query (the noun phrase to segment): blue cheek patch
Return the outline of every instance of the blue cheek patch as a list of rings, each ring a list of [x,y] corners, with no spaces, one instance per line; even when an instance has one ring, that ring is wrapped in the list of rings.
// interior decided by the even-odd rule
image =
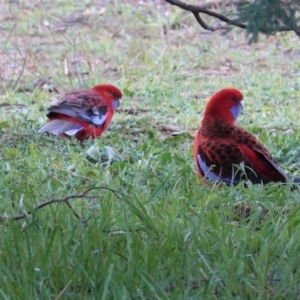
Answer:
[[[119,100],[115,101],[113,101],[112,104],[114,109],[117,109],[118,108],[120,104]]]
[[[242,105],[240,104],[238,104],[236,105],[231,108],[231,112],[235,120],[236,120],[242,111]]]

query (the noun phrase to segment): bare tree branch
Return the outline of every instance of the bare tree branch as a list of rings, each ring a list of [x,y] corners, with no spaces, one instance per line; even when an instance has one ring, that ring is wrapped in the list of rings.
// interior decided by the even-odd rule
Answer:
[[[226,17],[225,16],[215,12],[207,9],[201,6],[194,5],[188,4],[179,0],[164,0],[167,2],[172,5],[174,5],[192,13],[193,13],[198,22],[203,28],[212,31],[218,30],[216,29],[210,30],[209,27],[205,28],[202,24],[206,24],[204,22],[201,24],[195,15],[199,16],[200,12],[210,16],[218,19],[230,25],[232,25],[240,28],[245,29],[247,28],[247,24],[241,23],[235,20],[232,20]]]
[[[210,26],[200,17],[200,13],[205,14],[212,17],[217,19],[227,24],[243,29],[247,29],[247,24],[236,20],[230,19],[223,15],[215,12],[206,8],[208,5],[203,6],[195,5],[188,4],[180,0],[164,0],[170,4],[176,6],[184,10],[192,13],[201,27],[212,32],[218,30],[228,29],[229,27],[220,25],[216,26]],[[282,24],[276,31],[280,32],[289,31],[294,31],[300,38],[300,28],[294,28],[296,27],[291,25],[282,23]],[[263,27],[258,28],[259,32],[264,33],[269,33],[267,29]]]
[[[200,25],[200,26],[206,30],[212,31],[213,32],[219,30],[228,29],[228,27],[226,26],[220,26],[222,25],[214,26],[210,26],[205,22],[204,21],[200,16],[200,14],[194,13],[193,13],[195,18]]]
[[[293,30],[297,36],[300,37],[300,28],[297,27],[293,25],[291,27],[292,32]],[[284,26],[288,27],[288,25],[283,21],[285,20],[279,20],[278,22],[284,23]]]

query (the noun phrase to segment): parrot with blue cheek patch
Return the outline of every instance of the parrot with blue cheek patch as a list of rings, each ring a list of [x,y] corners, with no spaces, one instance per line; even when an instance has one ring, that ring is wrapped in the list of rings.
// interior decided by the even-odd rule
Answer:
[[[194,148],[194,156],[200,177],[210,181],[220,182],[229,185],[236,185],[241,181],[250,181],[254,184],[274,182],[286,183],[291,176],[286,174],[275,160],[267,149],[251,134],[236,124],[237,119],[242,110],[243,94],[238,90],[234,88],[225,88],[215,94],[209,101],[205,110],[202,122],[195,139]],[[293,178],[294,183],[300,183],[300,178]],[[240,167],[243,163],[243,168]]]

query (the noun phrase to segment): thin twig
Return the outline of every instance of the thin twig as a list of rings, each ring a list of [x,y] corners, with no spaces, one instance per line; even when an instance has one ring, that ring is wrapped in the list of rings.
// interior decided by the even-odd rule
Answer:
[[[77,219],[82,221],[82,219],[78,213],[74,211],[74,210],[68,201],[72,199],[86,198],[87,199],[99,199],[99,196],[93,196],[87,195],[90,191],[99,189],[109,191],[113,193],[119,200],[120,198],[119,196],[120,192],[111,188],[103,186],[98,186],[100,187],[93,187],[88,189],[82,193],[80,194],[68,196],[64,198],[55,199],[51,199],[40,204],[33,210],[32,211],[28,211],[24,213],[17,216],[11,218],[1,217],[0,218],[0,223],[9,220],[15,221],[26,218],[34,212],[40,209],[53,203],[63,202],[64,203],[71,209]]]
[[[23,63],[21,71],[18,76],[15,82],[13,87],[11,88],[14,90],[15,90],[25,70],[25,68],[27,60],[27,52],[25,52],[25,56],[23,60]],[[20,50],[17,47],[17,49],[21,55],[21,53]]]
[[[78,220],[81,221],[82,221],[82,219],[80,215],[76,212],[68,201],[67,199],[64,203],[66,204],[73,213]]]
[[[72,280],[70,280],[66,285],[60,292],[56,298],[54,299],[57,300],[60,298],[61,298],[61,297],[65,292],[72,282]]]

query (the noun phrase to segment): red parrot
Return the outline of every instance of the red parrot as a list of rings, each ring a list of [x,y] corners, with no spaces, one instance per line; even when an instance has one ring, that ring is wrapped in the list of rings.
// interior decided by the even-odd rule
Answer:
[[[254,184],[259,183],[280,182],[285,183],[291,177],[283,172],[279,165],[274,159],[266,148],[251,134],[237,125],[236,120],[242,110],[242,105],[243,95],[239,90],[232,88],[226,88],[216,93],[210,100],[207,105],[202,122],[195,139],[194,150],[194,156],[200,176],[205,179],[224,183],[228,185],[232,184],[236,185],[243,180],[249,180]],[[300,178],[293,178],[295,183],[300,183]]]
[[[49,107],[47,117],[49,118],[49,122],[44,126],[38,130],[38,133],[49,132],[56,135],[73,136],[78,140],[88,139],[90,137],[94,139],[100,136],[106,129],[110,123],[114,113],[114,111],[119,105],[119,101],[122,97],[122,93],[116,86],[106,84],[96,86],[91,89],[85,89],[73,91],[65,94],[61,100],[57,105],[53,105]]]

